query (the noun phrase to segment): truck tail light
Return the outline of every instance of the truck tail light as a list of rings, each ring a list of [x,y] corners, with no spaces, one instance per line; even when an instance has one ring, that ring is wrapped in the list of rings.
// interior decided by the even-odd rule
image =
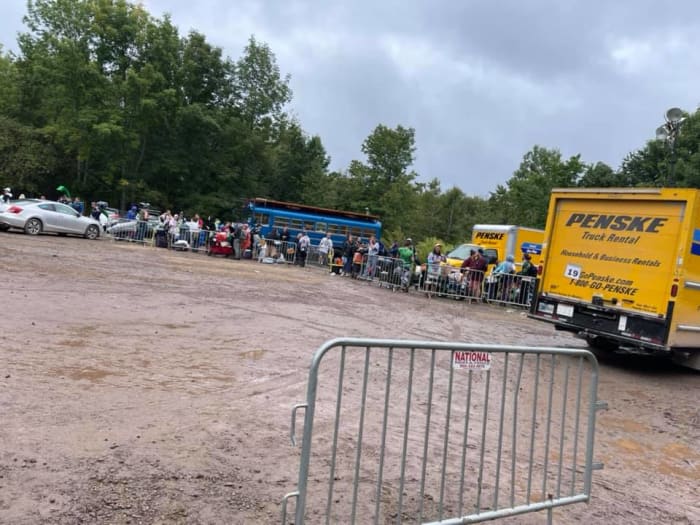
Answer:
[[[538,276],[543,274],[543,266],[541,263],[537,268],[537,272]]]
[[[677,296],[678,288],[678,283],[674,282],[671,288],[671,297],[675,298]]]

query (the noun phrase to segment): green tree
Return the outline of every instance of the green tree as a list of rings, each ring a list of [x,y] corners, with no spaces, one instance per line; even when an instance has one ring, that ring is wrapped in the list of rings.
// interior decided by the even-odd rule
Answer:
[[[0,187],[10,186],[17,189],[14,196],[17,196],[19,191],[35,194],[41,193],[47,185],[52,183],[50,176],[57,163],[56,153],[49,140],[39,131],[7,117],[0,116]]]
[[[290,75],[282,76],[275,56],[267,44],[258,41],[251,35],[241,58],[236,62],[232,88],[235,100],[241,115],[252,127],[260,127],[271,131],[273,124],[283,119],[283,107],[292,99],[292,92],[289,86]]]
[[[682,124],[673,153],[667,143],[655,140],[648,141],[644,147],[626,156],[622,163],[620,174],[621,185],[630,186],[662,186],[669,185],[696,188],[700,188],[700,110],[696,110],[693,114],[687,114],[685,120]]]
[[[16,112],[19,104],[19,94],[18,73],[17,68],[12,56],[4,53],[0,44],[0,114],[10,116],[17,116]]]
[[[571,187],[576,186],[585,169],[585,165],[580,159],[580,154],[563,161],[561,154],[558,150],[536,146],[525,155],[519,167],[505,185],[499,185],[491,195],[490,202],[491,209],[498,223],[543,228],[546,221],[550,192],[554,187]]]
[[[606,164],[601,162],[598,162],[593,165],[586,166],[584,173],[578,181],[578,186],[591,188],[594,187],[612,187],[621,185],[621,178],[611,167]]]
[[[408,225],[414,225],[418,191],[414,183],[417,173],[408,170],[414,161],[415,145],[415,132],[413,128],[406,128],[400,125],[393,129],[379,124],[362,144],[362,152],[367,156],[367,164],[353,159],[348,169],[348,179],[345,190],[341,197],[353,209],[370,212],[381,216],[386,228],[391,229],[401,226],[406,229]]]

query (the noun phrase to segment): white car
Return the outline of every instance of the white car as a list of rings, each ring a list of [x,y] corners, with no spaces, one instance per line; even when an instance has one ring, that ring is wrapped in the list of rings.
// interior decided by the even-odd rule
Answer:
[[[10,202],[0,213],[0,224],[10,228],[20,229],[30,235],[37,235],[43,233],[71,234],[83,236],[89,239],[97,239],[100,234],[100,223],[92,218],[83,216],[71,207],[64,204],[52,201],[33,199],[27,199]]]

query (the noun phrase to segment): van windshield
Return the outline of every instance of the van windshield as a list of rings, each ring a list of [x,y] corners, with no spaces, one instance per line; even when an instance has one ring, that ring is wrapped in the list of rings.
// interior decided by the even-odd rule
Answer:
[[[463,260],[469,257],[471,249],[477,250],[480,246],[472,244],[462,244],[447,254],[447,258],[454,259],[459,259]],[[489,264],[495,264],[498,259],[498,253],[497,249],[492,248],[484,249],[484,256],[489,262]]]
[[[447,254],[448,258],[456,259],[460,259],[464,260],[470,256],[470,252],[473,248],[473,250],[477,250],[479,246],[472,244],[462,244]]]

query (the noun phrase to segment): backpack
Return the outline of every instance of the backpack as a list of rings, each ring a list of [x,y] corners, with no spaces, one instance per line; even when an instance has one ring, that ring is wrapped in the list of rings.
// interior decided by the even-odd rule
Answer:
[[[377,241],[378,247],[378,255],[381,256],[386,256],[386,249],[384,245],[381,241]]]
[[[530,261],[526,261],[523,265],[521,273],[526,276],[535,277],[537,276],[537,269],[534,264],[533,265]]]

